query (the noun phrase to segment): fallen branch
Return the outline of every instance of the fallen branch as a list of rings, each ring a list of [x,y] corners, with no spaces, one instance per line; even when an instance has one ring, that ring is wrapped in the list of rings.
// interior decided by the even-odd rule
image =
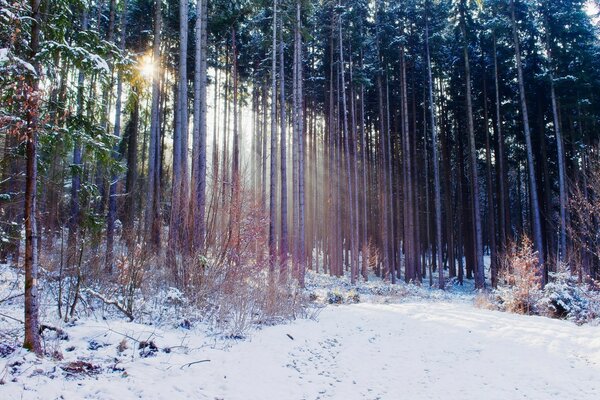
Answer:
[[[131,321],[135,320],[133,314],[129,311],[120,303],[116,300],[107,298],[101,294],[91,289],[85,287],[84,291],[94,297],[98,299],[107,305],[112,305],[128,317]]]
[[[212,360],[208,359],[203,359],[205,360],[200,360],[188,363],[181,366],[180,369],[182,369],[186,367],[190,367],[192,365],[206,362],[210,362]]]

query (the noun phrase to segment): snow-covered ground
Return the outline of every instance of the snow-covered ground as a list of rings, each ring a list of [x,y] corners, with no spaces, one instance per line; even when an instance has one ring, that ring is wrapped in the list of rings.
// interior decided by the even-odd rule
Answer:
[[[523,316],[478,309],[467,303],[438,301],[416,301],[402,304],[374,304],[370,303],[325,307],[315,320],[298,320],[289,324],[269,327],[254,332],[249,339],[236,341],[213,337],[198,328],[156,327],[134,323],[86,319],[65,330],[70,340],[56,340],[56,346],[65,356],[62,361],[40,360],[22,350],[0,360],[0,376],[5,382],[0,388],[0,399],[228,399],[503,399],[600,399],[600,328],[539,317]],[[99,368],[86,375],[77,373],[70,376],[62,368],[77,360],[86,361]],[[150,357],[140,357],[139,341],[153,342],[159,349]],[[118,346],[124,340],[127,348],[120,352]]]

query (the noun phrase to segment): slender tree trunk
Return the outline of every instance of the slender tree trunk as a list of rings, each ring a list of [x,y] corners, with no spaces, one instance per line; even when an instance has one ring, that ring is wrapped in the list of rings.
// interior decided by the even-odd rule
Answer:
[[[510,214],[508,206],[508,187],[507,189],[508,178],[505,167],[504,148],[504,141],[502,125],[502,119],[500,98],[497,44],[496,34],[494,30],[493,34],[494,68],[495,94],[496,112],[496,132],[498,149],[498,153],[496,160],[498,167],[499,197],[499,202],[500,242],[500,249],[504,251],[509,234],[510,226]]]
[[[109,193],[109,202],[107,220],[106,245],[106,260],[105,264],[106,272],[110,274],[113,270],[114,246],[114,230],[117,208],[117,190],[118,176],[114,173],[111,178]],[[122,89],[123,83],[122,72],[118,71],[115,112],[114,137],[119,140],[121,136]],[[121,53],[125,51],[127,0],[124,0],[120,18],[121,20],[121,34],[119,46]],[[118,152],[118,141],[113,150],[113,159],[117,161],[120,156]],[[111,1],[111,19],[114,13]]]
[[[273,33],[272,49],[271,82],[271,138],[270,161],[270,182],[269,205],[269,239],[268,237],[270,260],[270,265],[269,270],[272,278],[275,272],[275,266],[277,262],[277,247],[275,234],[276,216],[276,206],[275,201],[277,189],[276,175],[277,163],[276,148],[277,150],[277,109],[276,105],[277,101],[277,0],[273,0],[273,23],[272,27]]]
[[[161,0],[154,0],[155,13],[154,22],[153,55],[153,62],[156,67],[152,79],[152,94],[151,117],[148,165],[148,203],[146,213],[146,229],[151,246],[156,250],[160,249],[161,239],[161,219],[160,214],[161,204],[161,144],[160,105],[161,92],[160,87],[161,74],[159,70],[162,23]]]
[[[497,279],[498,275],[497,264],[496,224],[495,205],[493,193],[494,193],[493,187],[492,160],[491,154],[490,135],[488,111],[487,82],[485,60],[482,60],[483,68],[483,90],[484,112],[484,125],[485,137],[486,159],[487,185],[488,217],[488,222],[490,254],[490,264],[491,284],[493,288],[497,287]]]
[[[342,19],[341,12],[338,16],[338,27],[339,51],[340,65],[339,63],[341,82],[342,110],[342,121],[344,141],[344,148],[346,164],[346,171],[350,220],[350,230],[349,234],[350,238],[350,247],[353,254],[350,258],[351,284],[355,284],[358,273],[357,265],[353,262],[356,252],[354,238],[354,216],[352,178],[350,158],[348,124],[348,110],[347,108],[345,74],[342,32]]]
[[[535,248],[538,254],[539,272],[540,281],[544,286],[545,278],[544,251],[542,237],[541,218],[540,213],[533,155],[533,151],[526,98],[523,72],[518,32],[515,17],[515,9],[514,0],[511,0],[510,4],[511,8],[511,18],[516,61],[517,61],[517,67],[521,109],[523,121],[526,144],[529,175],[529,187],[531,203],[531,208]]]
[[[206,148],[207,126],[206,116],[207,104],[207,93],[206,84],[207,68],[206,51],[207,31],[206,27],[207,19],[207,0],[196,0],[195,43],[194,94],[194,118],[193,141],[193,166],[192,171],[194,188],[193,207],[193,246],[196,251],[204,250],[206,237]]]
[[[262,182],[261,189],[261,207],[263,211],[266,211],[266,193],[267,183],[266,179],[267,169],[267,141],[268,137],[267,130],[267,104],[268,98],[267,93],[267,84],[266,77],[263,83],[261,92],[262,94],[262,123],[261,142],[262,146],[261,177],[262,175],[261,182]]]
[[[173,180],[171,214],[169,230],[169,248],[170,252],[182,250],[187,243],[187,231],[185,227],[187,222],[189,185],[188,178],[188,103],[187,70],[188,26],[188,16],[189,0],[180,0],[179,11],[180,25],[179,48],[179,64],[175,122],[175,129],[173,137]],[[173,276],[179,283],[183,282],[181,274],[176,269]],[[173,257],[168,257],[173,261]]]
[[[37,173],[37,152],[39,104],[35,95],[24,100],[29,103],[27,108],[25,129],[26,143],[26,176],[24,209],[25,231],[25,299],[24,308],[25,330],[23,347],[40,356],[42,355],[41,339],[39,332],[39,306],[38,273],[37,244],[38,237],[36,219]],[[30,0],[31,16],[30,61],[36,66],[37,76],[31,75],[27,80],[27,84],[32,92],[37,92],[39,83],[40,66],[35,60],[39,49],[41,25],[41,15],[40,10],[41,0]]]
[[[568,196],[566,185],[566,179],[565,156],[563,137],[560,123],[554,79],[554,69],[551,43],[548,34],[546,38],[546,43],[549,66],[548,71],[549,75],[553,121],[557,144],[559,192],[560,214],[559,260],[563,262],[567,261],[567,218]]]
[[[138,87],[133,85],[132,89],[133,103],[130,119],[126,128],[125,134],[127,138],[127,162],[126,185],[126,191],[123,229],[125,233],[125,238],[130,248],[133,243],[134,219],[136,214],[135,203],[135,194],[138,188],[137,183],[137,170],[138,144],[139,106]]]
[[[280,250],[280,281],[287,281],[288,267],[288,232],[287,189],[287,136],[286,127],[287,123],[286,110],[286,104],[284,58],[283,23],[281,19],[279,34],[279,49],[280,101],[280,151],[281,173],[281,227]]]
[[[416,280],[418,272],[416,266],[415,232],[414,215],[415,198],[413,180],[413,172],[411,142],[409,135],[408,106],[408,98],[406,76],[406,66],[404,48],[402,48],[400,56],[401,66],[401,91],[402,113],[403,149],[404,172],[405,204],[406,204],[404,220],[405,228],[404,238],[405,244],[405,280],[408,282]]]
[[[474,222],[474,240],[476,260],[475,261],[475,283],[477,288],[483,288],[485,284],[481,220],[479,194],[479,179],[478,175],[476,147],[474,129],[470,65],[468,49],[468,40],[466,28],[464,5],[461,9],[460,23],[464,42],[463,47],[463,52],[465,68],[466,96],[467,120],[469,137],[471,181],[471,196],[473,207],[472,213]]]
[[[78,236],[79,232],[80,216],[81,208],[80,203],[81,181],[81,176],[83,171],[82,158],[82,149],[81,140],[76,138],[74,142],[72,165],[71,193],[70,204],[70,213],[68,225],[69,231],[67,249],[68,247],[68,264],[74,260],[78,245],[79,240]],[[83,118],[84,112],[84,89],[85,75],[80,68],[78,75],[77,98],[77,114],[78,118]],[[88,11],[86,7],[83,12],[82,21],[82,30],[88,29]]]
[[[298,0],[296,4],[296,40],[297,56],[296,60],[297,78],[296,94],[297,98],[297,107],[298,149],[298,168],[299,200],[298,210],[299,216],[298,239],[299,253],[298,277],[300,288],[305,286],[306,253],[305,234],[305,185],[304,162],[304,115],[303,92],[303,60],[301,31],[302,27],[301,16],[301,2]]]
[[[429,28],[428,19],[426,19],[426,30],[425,34],[426,44],[426,51],[428,75],[428,87],[430,111],[430,118],[432,145],[432,157],[434,173],[435,218],[435,224],[436,254],[438,270],[438,287],[443,290],[445,285],[442,260],[442,218],[441,195],[438,148],[437,127],[435,115],[435,106],[433,90],[433,81],[430,54],[429,37]]]

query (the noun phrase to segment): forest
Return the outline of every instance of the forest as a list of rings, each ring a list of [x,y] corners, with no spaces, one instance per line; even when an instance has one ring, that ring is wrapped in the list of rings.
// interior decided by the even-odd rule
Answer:
[[[93,303],[139,321],[141,299],[169,288],[219,323],[233,324],[235,334],[259,313],[261,323],[292,319],[309,303],[315,279],[346,279],[350,287],[381,280],[382,286],[492,294],[500,287],[553,287],[559,281],[598,296],[600,273],[600,67],[599,2],[580,0],[53,0],[0,0],[0,262],[23,276],[22,293],[11,293],[3,301],[19,301],[23,347],[44,355],[44,331],[59,329],[40,321],[48,316],[67,323],[90,311]],[[565,316],[570,310],[563,305],[554,315]],[[530,314],[530,305],[515,307]]]

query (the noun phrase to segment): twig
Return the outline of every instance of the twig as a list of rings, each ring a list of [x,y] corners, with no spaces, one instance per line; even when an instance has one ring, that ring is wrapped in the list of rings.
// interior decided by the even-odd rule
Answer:
[[[133,322],[134,318],[133,314],[129,311],[121,304],[116,300],[112,300],[105,297],[101,294],[91,289],[87,288],[83,290],[92,296],[97,298],[107,305],[112,305],[114,306],[120,311],[124,314]]]
[[[16,298],[24,295],[24,293],[21,293],[14,295],[6,297],[6,298],[0,300],[0,303],[6,302]]]
[[[13,320],[22,324],[24,324],[24,321],[18,319],[2,313],[0,313],[0,316],[11,319],[12,320]]]
[[[182,369],[186,367],[190,367],[192,365],[200,363],[209,362],[212,360],[208,359],[203,359],[205,360],[200,360],[192,362],[185,364],[184,364],[179,368]]]
[[[137,339],[127,334],[126,334],[116,331],[109,327],[109,331],[127,338],[134,341],[134,342],[139,343],[140,343],[140,340]]]

